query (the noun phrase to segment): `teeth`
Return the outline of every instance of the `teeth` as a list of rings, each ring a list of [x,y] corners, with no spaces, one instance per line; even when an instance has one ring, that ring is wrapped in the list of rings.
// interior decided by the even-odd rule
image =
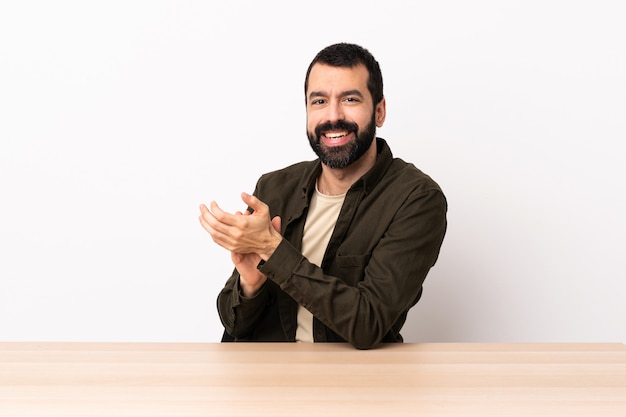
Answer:
[[[347,135],[347,132],[339,132],[337,133],[326,133],[325,136],[331,139],[334,139]]]

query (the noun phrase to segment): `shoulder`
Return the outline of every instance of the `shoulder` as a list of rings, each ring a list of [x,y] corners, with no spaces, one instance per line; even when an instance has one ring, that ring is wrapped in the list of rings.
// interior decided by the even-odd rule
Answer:
[[[402,201],[409,199],[418,198],[426,194],[437,195],[445,200],[445,197],[441,188],[435,180],[411,163],[400,158],[392,157],[388,157],[385,170],[380,175],[376,184],[371,188],[371,192],[374,198],[392,199]]]
[[[393,183],[407,190],[412,190],[415,192],[438,192],[444,194],[438,183],[430,176],[415,166],[413,163],[407,162],[400,158],[394,158],[387,171],[382,181],[384,183]]]
[[[393,158],[379,181],[371,190],[369,197],[375,201],[385,201],[386,209],[393,212],[404,208],[412,212],[416,211],[421,212],[427,209],[432,210],[445,215],[448,205],[446,197],[442,189],[434,179],[413,164],[399,158]]]
[[[414,165],[399,158],[394,158],[381,180],[373,190],[370,196],[372,200],[384,202],[385,210],[398,218],[410,218],[415,227],[423,227],[424,223],[429,223],[433,228],[437,225],[445,227],[448,208],[448,201],[442,189],[434,179]],[[404,227],[409,227],[406,223]]]
[[[367,174],[365,180],[371,190],[375,190],[379,193],[390,194],[406,194],[434,192],[443,194],[441,188],[436,181],[413,164],[393,155],[387,141],[381,138],[377,138],[378,144],[378,160],[371,172]]]

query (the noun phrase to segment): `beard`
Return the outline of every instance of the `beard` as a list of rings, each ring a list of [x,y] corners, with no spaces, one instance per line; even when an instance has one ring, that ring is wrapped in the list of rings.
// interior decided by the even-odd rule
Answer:
[[[340,121],[332,123],[328,122],[318,125],[315,129],[314,133],[307,130],[307,134],[311,147],[323,164],[331,168],[344,168],[356,161],[365,154],[370,147],[375,137],[376,132],[375,115],[374,112],[369,123],[361,133],[357,124],[352,122]],[[343,130],[354,133],[354,140],[343,145],[330,147],[325,145],[320,138],[323,133],[332,130]]]

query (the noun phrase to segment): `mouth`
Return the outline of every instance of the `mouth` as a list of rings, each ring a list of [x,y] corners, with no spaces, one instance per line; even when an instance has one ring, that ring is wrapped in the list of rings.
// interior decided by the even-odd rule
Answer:
[[[342,131],[333,131],[325,132],[320,136],[325,145],[330,146],[339,146],[343,145],[349,141],[352,136],[352,132],[346,130]]]

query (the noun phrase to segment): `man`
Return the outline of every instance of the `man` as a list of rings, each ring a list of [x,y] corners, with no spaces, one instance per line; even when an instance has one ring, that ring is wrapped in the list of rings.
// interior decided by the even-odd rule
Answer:
[[[383,125],[387,113],[379,64],[367,50],[357,45],[341,43],[324,48],[311,62],[305,78],[308,141],[319,159],[300,163],[264,175],[258,180],[254,195],[242,194],[242,200],[248,207],[245,213],[226,213],[213,201],[209,207],[201,205],[200,223],[216,243],[229,251],[236,269],[217,298],[218,312],[225,328],[224,341],[271,341],[348,342],[360,349],[370,348],[381,342],[403,342],[400,332],[409,310],[421,297],[423,280],[437,259],[446,229],[447,200],[438,185],[413,165],[393,157],[385,140],[376,137],[376,128]]]

